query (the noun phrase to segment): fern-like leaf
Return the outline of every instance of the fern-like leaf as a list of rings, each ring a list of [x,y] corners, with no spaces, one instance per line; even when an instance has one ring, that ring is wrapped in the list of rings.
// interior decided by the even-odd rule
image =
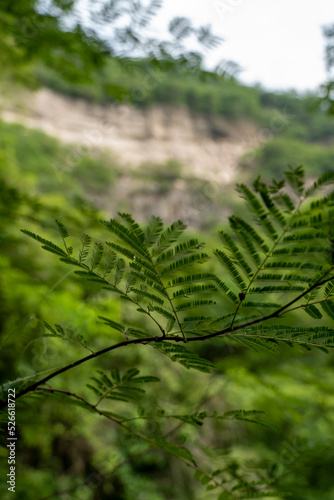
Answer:
[[[30,231],[23,229],[20,230],[20,231],[30,237],[34,239],[40,243],[42,243],[42,248],[52,253],[54,253],[61,256],[66,256],[67,254],[63,249],[56,245],[54,243],[39,236]]]
[[[308,197],[314,194],[315,191],[322,187],[333,183],[334,181],[334,172],[329,171],[324,173],[314,182],[312,186],[305,191],[305,197]]]
[[[304,177],[304,170],[302,166],[301,165],[295,168],[290,167],[289,170],[288,170],[284,172],[288,181],[289,184],[298,197],[299,197],[303,194],[304,190],[304,186],[305,182]]]
[[[132,255],[136,255],[140,256],[144,259],[149,260],[147,254],[146,250],[138,239],[134,237],[134,233],[130,229],[119,222],[115,219],[111,219],[110,221],[102,221],[102,224],[118,238],[126,244],[131,251]]]
[[[161,264],[179,257],[183,255],[191,254],[200,250],[204,247],[204,243],[199,243],[197,239],[192,239],[185,242],[181,243],[174,248],[171,249],[166,252],[162,253],[156,260],[156,264]]]
[[[114,278],[114,286],[118,286],[122,279],[125,271],[126,265],[124,260],[118,258],[116,261],[115,273]]]
[[[63,223],[58,220],[55,220],[55,223],[58,231],[63,241],[66,251],[66,253],[70,256],[73,252],[73,248],[68,246],[65,240],[68,238],[69,234]]]
[[[55,325],[55,328],[52,328],[47,322],[43,322],[46,329],[49,333],[44,333],[44,337],[53,337],[72,342],[78,344],[92,352],[88,347],[87,341],[85,339],[82,335],[75,332],[69,328],[64,328],[58,324]]]
[[[192,368],[202,372],[208,373],[217,368],[213,363],[207,360],[200,357],[196,354],[188,350],[184,347],[180,345],[175,345],[169,342],[156,342],[151,346],[158,350],[171,359],[172,361],[177,362],[182,365],[188,369]]]
[[[138,223],[136,223],[131,215],[127,213],[119,213],[119,216],[124,220],[126,224],[129,228],[132,234],[133,234],[137,241],[143,244],[145,240],[145,235]]]
[[[186,257],[179,259],[168,266],[164,268],[159,272],[162,277],[181,271],[185,268],[191,266],[195,264],[199,264],[205,262],[209,259],[208,255],[204,253],[196,253]]]
[[[82,234],[81,238],[82,246],[79,252],[79,263],[83,263],[86,259],[89,253],[89,249],[91,244],[91,238],[90,236],[86,234]]]
[[[158,304],[162,305],[164,304],[164,300],[156,295],[148,292],[145,290],[141,290],[136,288],[132,288],[131,291],[136,294],[136,301],[147,299],[147,300],[158,303]]]
[[[145,235],[146,244],[148,248],[155,244],[160,235],[162,231],[164,226],[163,225],[162,219],[160,217],[152,216],[144,233]]]
[[[182,234],[186,228],[186,225],[181,221],[177,221],[167,228],[161,233],[159,238],[157,242],[152,249],[152,256],[157,257],[167,249],[176,241],[177,241]]]
[[[226,253],[221,250],[215,250],[214,253],[217,258],[224,268],[224,269],[228,271],[232,279],[238,287],[242,290],[246,290],[247,286],[246,283],[240,274],[236,266],[228,256]]]
[[[91,265],[90,267],[91,271],[98,267],[102,259],[104,251],[104,249],[103,245],[99,243],[95,243],[94,246],[93,253],[92,251]]]
[[[115,266],[117,258],[117,256],[115,252],[109,250],[107,254],[107,255],[104,266],[104,271],[103,278],[104,278],[109,275]]]

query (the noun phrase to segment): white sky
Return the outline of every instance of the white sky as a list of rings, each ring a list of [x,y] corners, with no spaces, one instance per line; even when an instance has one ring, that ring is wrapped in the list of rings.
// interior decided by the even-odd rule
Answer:
[[[229,59],[238,63],[244,69],[238,78],[249,84],[258,83],[267,88],[273,90],[294,88],[300,91],[312,90],[325,81],[326,77],[324,59],[324,40],[321,27],[334,22],[334,0],[165,0],[163,7],[151,25],[155,32],[161,36],[165,33],[168,20],[175,16],[185,16],[190,18],[195,26],[211,24],[213,33],[226,39],[221,46],[208,54],[208,64],[217,63],[223,59]]]

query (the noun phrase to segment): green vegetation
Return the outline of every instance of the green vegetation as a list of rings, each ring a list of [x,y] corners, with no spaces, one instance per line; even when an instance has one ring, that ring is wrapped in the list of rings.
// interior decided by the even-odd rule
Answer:
[[[119,166],[113,162],[111,155],[107,155],[102,152],[97,151],[86,148],[78,146],[63,146],[56,139],[52,138],[37,130],[29,129],[17,124],[6,124],[0,120],[0,150],[5,169],[10,177],[18,181],[21,186],[30,187],[30,193],[48,195],[58,192],[60,185],[64,195],[79,196],[98,194],[103,195],[109,193],[117,176]],[[10,166],[4,162],[10,162]]]
[[[287,164],[295,167],[301,164],[305,167],[309,175],[317,175],[332,170],[334,163],[334,146],[325,146],[318,144],[307,143],[282,137],[278,137],[271,140],[253,152],[252,150],[243,160],[243,168],[247,173],[247,170],[254,173],[259,173],[267,179],[280,174]]]
[[[221,114],[231,119],[246,118],[260,121],[265,118],[260,103],[261,92],[257,89],[243,86],[232,78],[227,78],[209,73],[204,77],[188,71],[181,67],[180,69],[171,68],[170,74],[157,68],[152,67],[150,61],[136,61],[128,60],[126,67],[116,60],[110,59],[104,68],[94,74],[94,86],[74,85],[66,82],[59,75],[41,67],[37,73],[41,82],[52,89],[74,97],[81,97],[101,103],[114,101],[122,98],[118,89],[123,89],[123,98],[139,106],[148,106],[156,104],[162,104],[180,106],[186,106],[194,112]]]
[[[153,1],[146,8],[129,0],[101,4],[101,11],[95,11],[96,28],[87,34],[82,24],[67,24],[78,3],[74,1],[54,0],[44,12],[34,0],[4,1],[0,5],[1,83],[5,86],[46,84],[57,91],[101,103],[123,101],[142,107],[158,103],[188,107],[193,113],[219,114],[235,122],[249,120],[258,125],[260,138],[271,139],[245,158],[241,176],[254,182],[249,189],[242,180],[237,193],[245,200],[235,203],[229,188],[219,191],[208,182],[184,176],[183,166],[172,160],[163,165],[148,163],[139,168],[134,176],[111,155],[79,145],[63,145],[43,133],[0,121],[0,303],[1,449],[1,499],[14,498],[8,487],[8,421],[13,421],[12,404],[5,410],[8,388],[16,388],[16,498],[24,500],[60,499],[111,500],[223,500],[263,498],[306,500],[333,499],[333,364],[334,274],[333,245],[333,123],[317,106],[317,96],[288,93],[277,94],[241,85],[232,77],[204,72],[199,55],[178,51],[184,36],[193,35],[209,47],[218,42],[206,28],[194,29],[184,17],[171,22],[170,31],[175,39],[171,45],[145,37],[142,30],[161,2]],[[197,206],[198,226],[207,230],[187,232],[183,223],[165,224],[157,217],[144,222],[136,209],[136,222],[127,214],[140,190],[152,214],[159,209],[147,194],[151,189],[160,203],[168,201],[181,175],[192,203]],[[97,26],[107,20],[113,25],[111,46],[144,50],[134,61],[118,55],[99,38]],[[118,15],[128,18],[123,31],[114,30]],[[125,189],[128,179],[134,182],[134,189]],[[303,163],[310,181],[304,182]]]
[[[259,127],[259,139],[265,143],[254,152],[250,152],[242,163],[247,169],[259,173],[268,180],[282,174],[288,164],[296,166],[303,163],[308,175],[318,175],[333,168],[333,118],[320,109],[318,96],[312,95],[300,96],[294,92],[278,93],[267,92],[260,88],[244,86],[233,78],[214,74],[203,76],[192,73],[181,68],[173,71],[169,74],[151,66],[148,62],[129,61],[125,67],[116,60],[109,60],[105,67],[94,75],[94,85],[75,85],[65,82],[59,75],[44,68],[39,70],[38,74],[41,82],[54,90],[75,97],[79,97],[99,103],[124,101],[137,106],[170,105],[189,108],[192,113],[204,113],[209,116],[220,115],[231,121],[245,120],[254,122]]]
[[[125,62],[109,58],[104,68],[94,73],[94,85],[72,84],[66,81],[57,73],[42,66],[37,69],[36,73],[41,83],[56,91],[75,97],[80,97],[100,103],[124,100],[139,106],[151,106],[155,104],[161,104],[187,107],[193,112],[223,115],[230,119],[248,119],[270,129],[273,133],[300,140],[314,142],[332,140],[332,120],[317,107],[319,99],[313,94],[301,96],[294,91],[278,93],[268,92],[258,87],[249,87],[242,84],[232,77],[210,73],[204,76],[183,68],[171,68],[169,73],[153,66],[150,61],[140,60],[136,61],[129,59]],[[123,97],[119,92],[123,88]]]
[[[206,259],[204,245],[207,235],[191,235],[191,243],[181,236],[178,248],[187,253],[180,261],[175,254],[178,274],[169,279],[181,280],[177,289],[182,290],[182,280],[191,273],[218,273],[217,290],[209,290],[210,282],[204,281],[203,297],[194,290],[195,282],[185,286],[193,288],[188,300],[178,294],[177,303],[187,300],[198,302],[191,316],[180,306],[178,316],[185,333],[198,340],[185,346],[174,342],[179,334],[171,322],[171,313],[156,301],[165,299],[155,287],[146,289],[138,272],[142,263],[136,241],[141,232],[126,215],[123,221],[127,228],[112,220],[105,225],[121,239],[107,238],[113,244],[104,251],[116,251],[119,260],[110,253],[108,287],[114,288],[117,270],[120,289],[129,286],[127,298],[134,297],[148,314],[139,314],[129,300],[119,299],[100,282],[105,271],[98,264],[106,234],[99,222],[104,216],[75,196],[71,198],[53,172],[53,192],[48,184],[40,181],[47,162],[45,155],[62,152],[60,145],[39,133],[33,152],[37,162],[33,165],[28,153],[19,155],[9,138],[11,134],[28,149],[19,134],[35,134],[21,127],[2,124],[4,137],[7,128],[7,141],[2,143],[1,153],[9,168],[3,173],[1,230],[4,255],[1,265],[2,294],[1,309],[3,365],[2,381],[19,378],[17,392],[82,357],[120,342],[129,342],[128,347],[104,354],[63,373],[17,401],[16,412],[21,446],[26,451],[17,453],[18,469],[17,490],[19,497],[35,499],[70,489],[73,495],[102,498],[116,496],[131,500],[140,491],[150,500],[176,497],[186,500],[203,496],[207,488],[225,480],[223,489],[246,483],[225,498],[257,497],[255,491],[264,487],[275,492],[275,498],[283,498],[283,492],[290,491],[298,499],[332,495],[332,486],[327,481],[333,462],[332,448],[327,438],[331,425],[332,354],[301,351],[297,345],[331,347],[330,326],[333,301],[329,292],[327,305],[310,305],[319,299],[310,293],[308,308],[302,307],[280,318],[281,331],[273,317],[270,328],[242,330],[240,322],[275,312],[264,304],[279,300],[283,305],[320,279],[320,266],[326,272],[328,243],[319,230],[320,224],[325,232],[330,229],[332,197],[328,197],[325,205],[319,201],[314,204],[316,221],[307,204],[293,225],[293,217],[280,210],[288,225],[284,230],[286,240],[295,233],[297,220],[302,222],[300,235],[313,234],[309,246],[314,253],[284,255],[284,262],[300,263],[310,280],[297,283],[298,270],[277,270],[281,280],[271,281],[260,282],[263,290],[257,299],[237,298],[247,281],[246,260],[252,269],[265,250],[259,246],[253,254],[251,234],[237,261],[225,259],[235,251],[225,231],[217,255],[223,266],[220,271],[217,263],[196,264]],[[40,251],[37,244],[18,231],[20,227],[38,233],[61,248],[61,234],[75,252],[61,257],[73,264],[80,246],[82,273],[90,273],[93,281],[82,279],[78,265],[66,270],[53,253]],[[266,246],[276,245],[270,224],[278,231],[280,216],[271,208],[260,233]],[[162,239],[162,224],[156,219],[146,235],[152,242],[160,237],[163,253],[154,259],[167,259],[171,241]],[[230,324],[232,320],[237,328],[226,337],[200,342],[196,332],[206,336]],[[148,315],[154,316],[171,337],[166,343],[154,342],[156,350],[149,346],[160,330]],[[100,401],[98,408],[106,417],[83,411],[89,404],[69,394],[78,394],[86,401]],[[265,185],[258,182],[255,187],[260,204],[268,203]],[[278,202],[285,189],[280,185],[272,186],[270,197]],[[210,500],[224,497],[220,486],[205,493]],[[231,228],[238,239],[241,219],[231,218]],[[62,225],[56,226],[54,219],[63,220],[71,231],[70,239]],[[299,323],[298,338],[287,322],[289,316],[293,324]],[[291,184],[299,191],[300,177],[290,176]],[[141,332],[147,336],[146,345],[131,346],[132,340],[142,343]],[[315,483],[320,460],[323,477],[320,483]],[[129,269],[127,246],[136,259]],[[75,187],[85,185],[78,170]],[[195,267],[181,269],[189,257]],[[79,244],[80,232],[91,235],[92,243],[87,236]],[[135,284],[128,272],[132,270],[140,280]],[[280,355],[273,355],[278,343],[282,344]],[[291,249],[305,244],[300,237]],[[174,344],[173,352],[166,351],[167,342]],[[255,300],[261,304],[245,307],[247,303]],[[85,255],[89,245],[95,254]],[[281,283],[287,283],[289,289],[284,292]],[[119,418],[126,427],[120,432]],[[281,249],[291,247],[282,240]],[[283,260],[278,251],[275,262]],[[171,481],[176,468],[180,474]],[[283,195],[281,203],[291,203]],[[161,261],[161,269],[170,264]],[[242,187],[243,195],[252,200]]]

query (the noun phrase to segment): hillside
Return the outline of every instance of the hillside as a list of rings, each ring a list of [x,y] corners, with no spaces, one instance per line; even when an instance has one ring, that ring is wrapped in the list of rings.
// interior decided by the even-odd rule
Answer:
[[[78,166],[84,155],[96,155],[100,150],[109,152],[109,168],[115,178],[112,191],[105,192],[103,185],[100,190],[87,188],[89,196],[98,206],[111,212],[117,211],[119,206],[138,214],[141,219],[149,217],[152,211],[152,206],[156,206],[156,212],[166,220],[182,218],[194,228],[215,220],[216,216],[226,213],[219,210],[218,194],[235,182],[240,161],[245,153],[260,145],[261,140],[260,129],[254,123],[244,120],[230,120],[218,115],[191,113],[189,109],[161,104],[146,108],[122,105],[93,103],[82,98],[74,99],[47,89],[42,89],[35,93],[23,93],[2,103],[1,118],[7,122],[18,122],[30,128],[39,130],[61,141],[67,148],[61,159],[50,158],[51,166],[58,179],[69,173],[79,174]],[[94,176],[102,175],[95,171]],[[95,165],[94,169],[103,167]]]
[[[126,105],[104,104],[96,104],[80,98],[73,99],[46,89],[42,89],[34,94],[22,96],[21,102],[3,104],[1,114],[3,119],[10,122],[20,122],[24,125],[38,129],[67,143],[79,145],[78,150],[82,147],[90,149],[99,148],[110,150],[117,154],[122,164],[137,166],[143,162],[163,163],[173,158],[185,164],[185,173],[207,180],[216,180],[226,183],[234,181],[239,161],[245,152],[260,144],[259,128],[253,124],[244,120],[232,121],[223,117],[199,113],[193,114],[187,109],[169,105],[159,105],[148,108],[138,108]]]
[[[226,200],[236,208],[237,199],[231,186],[240,181],[252,182],[258,174],[268,180],[281,176],[288,166],[304,165],[307,174],[314,177],[334,166],[334,121],[321,110],[314,95],[300,96],[292,92],[276,94],[254,87],[243,86],[234,79],[209,76],[203,81],[191,74],[153,74],[143,69],[128,73],[113,60],[103,72],[96,73],[94,85],[67,84],[61,76],[39,69],[41,83],[47,85],[34,92],[21,89],[7,92],[0,102],[0,116],[7,123],[19,122],[31,129],[37,129],[60,141],[64,148],[48,158],[56,183],[53,189],[59,189],[58,181],[71,178],[85,186],[84,194],[98,206],[109,213],[115,213],[121,209],[137,214],[141,221],[151,216],[153,206],[156,214],[168,221],[180,218],[193,228],[207,228],[217,223],[228,215]],[[36,142],[36,148],[45,140],[40,137]],[[111,177],[112,183],[106,182]]]

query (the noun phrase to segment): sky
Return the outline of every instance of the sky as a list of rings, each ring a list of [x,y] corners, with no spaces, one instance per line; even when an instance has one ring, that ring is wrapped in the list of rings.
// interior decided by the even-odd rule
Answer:
[[[233,60],[243,68],[238,78],[247,84],[259,83],[264,87],[271,90],[280,90],[295,89],[299,91],[313,90],[326,80],[324,57],[325,40],[322,34],[322,26],[334,23],[334,0],[165,0],[162,9],[152,22],[153,31],[160,36],[165,33],[168,20],[176,16],[185,16],[191,19],[195,26],[211,24],[213,33],[224,38],[224,42],[216,49],[207,55],[207,63],[211,68],[222,60]]]

